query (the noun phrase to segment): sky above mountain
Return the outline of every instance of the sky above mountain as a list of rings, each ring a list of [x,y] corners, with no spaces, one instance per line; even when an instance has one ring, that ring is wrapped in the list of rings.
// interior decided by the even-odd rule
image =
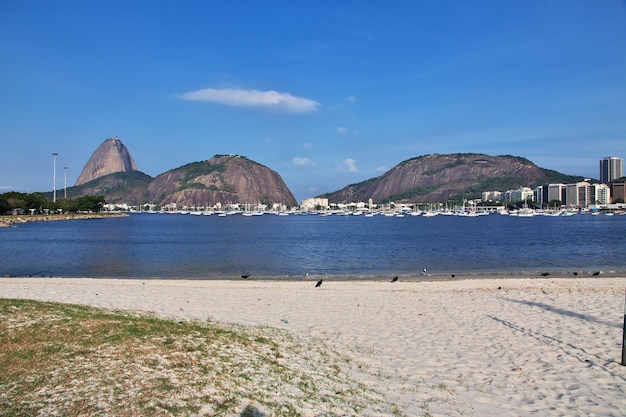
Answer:
[[[299,201],[377,176],[408,158],[435,153],[480,153],[526,157],[541,167],[598,179],[600,158],[626,154],[626,0],[556,0],[502,1],[498,0],[330,1],[40,1],[0,0],[0,191],[50,191],[53,187],[53,153],[57,153],[56,189],[72,186],[92,153],[106,139],[117,135],[131,152],[139,170],[154,176],[190,162],[205,160],[216,154],[241,154],[278,172]]]

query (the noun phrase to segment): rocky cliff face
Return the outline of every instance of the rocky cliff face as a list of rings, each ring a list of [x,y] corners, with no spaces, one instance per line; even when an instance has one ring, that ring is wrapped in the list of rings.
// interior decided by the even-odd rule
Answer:
[[[196,162],[171,170],[156,177],[149,187],[149,201],[162,205],[176,203],[178,207],[187,206],[212,206],[217,203],[264,203],[270,205],[274,203],[282,203],[292,207],[297,204],[293,195],[281,178],[276,172],[262,165],[241,156],[228,156],[220,155],[203,162]]]
[[[95,179],[112,173],[133,171],[137,170],[136,164],[125,145],[116,136],[105,140],[96,150],[90,158],[76,181],[75,186],[79,186]]]
[[[491,156],[479,154],[451,154],[447,155],[433,154],[410,159],[399,164],[381,176],[356,184],[350,185],[340,190],[323,196],[334,202],[348,203],[352,201],[367,201],[371,198],[375,202],[391,201],[398,202],[440,202],[456,196],[467,194],[468,190],[475,189],[480,198],[480,192],[502,188],[501,191],[540,183],[547,176],[543,170],[524,158],[509,156]]]
[[[166,172],[154,178],[138,171],[135,163],[128,150],[116,136],[104,141],[93,154],[83,169],[74,186],[68,190],[68,195],[72,198],[84,195],[102,195],[108,203],[127,203],[135,205],[150,203],[161,205],[173,203],[180,207],[187,206],[212,206],[218,203],[224,204],[231,203],[264,203],[270,206],[276,202],[292,206],[298,205],[295,198],[282,179],[276,172],[243,156],[219,155],[205,161],[192,163]]]

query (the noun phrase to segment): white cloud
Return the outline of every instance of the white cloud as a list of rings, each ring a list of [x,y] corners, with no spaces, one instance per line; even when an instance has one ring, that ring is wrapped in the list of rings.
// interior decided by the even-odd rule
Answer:
[[[342,171],[353,172],[358,172],[358,168],[356,164],[356,160],[351,158],[347,158],[339,164],[338,169],[338,170]]]
[[[312,162],[309,158],[295,157],[291,160],[292,165],[297,166],[310,166],[314,165],[313,160]]]
[[[356,97],[352,95],[346,98],[346,101],[349,103],[355,103],[356,101]]]
[[[337,127],[337,129],[336,129],[338,133],[343,134],[348,132],[348,129],[344,127]]]
[[[271,144],[274,145],[278,143],[277,140],[269,138],[265,138],[264,137],[263,142],[267,144]]]
[[[380,166],[376,168],[376,172],[385,172],[389,169],[388,168],[384,166]]]
[[[185,100],[213,102],[225,105],[239,107],[252,107],[270,109],[282,112],[291,113],[311,113],[316,111],[321,103],[308,99],[294,96],[288,93],[281,93],[273,90],[265,91],[234,89],[230,88],[224,89],[217,89],[207,88],[185,93],[177,97]]]

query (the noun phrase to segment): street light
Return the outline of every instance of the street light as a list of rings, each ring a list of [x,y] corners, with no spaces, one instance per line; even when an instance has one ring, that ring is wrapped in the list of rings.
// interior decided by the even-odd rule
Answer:
[[[56,202],[56,158],[58,154],[58,153],[54,152],[56,153],[52,153],[53,157],[53,202]]]
[[[64,198],[66,201],[67,197],[66,189],[67,183],[67,171],[68,167],[66,165],[64,168]]]

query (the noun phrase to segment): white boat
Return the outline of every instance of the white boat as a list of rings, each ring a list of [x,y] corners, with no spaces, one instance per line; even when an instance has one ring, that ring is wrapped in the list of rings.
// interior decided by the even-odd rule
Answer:
[[[526,205],[525,205],[520,209],[518,210],[517,215],[519,217],[532,217],[536,215],[535,210],[534,210],[530,208]]]
[[[477,217],[480,215],[476,212],[472,211],[463,211],[458,213],[458,216],[465,217]]]

